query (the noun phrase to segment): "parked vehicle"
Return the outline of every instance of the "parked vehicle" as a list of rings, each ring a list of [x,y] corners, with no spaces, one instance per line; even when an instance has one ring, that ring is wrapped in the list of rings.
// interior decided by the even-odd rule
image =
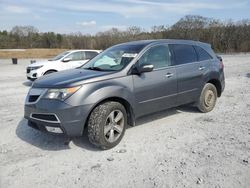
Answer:
[[[67,51],[62,53],[51,59],[46,61],[36,62],[29,65],[26,72],[27,74],[27,79],[32,80],[32,81],[44,75],[64,70],[76,68],[81,66],[101,52],[98,50],[70,50],[72,51]]]
[[[60,133],[64,133],[69,136],[81,136],[85,127],[88,129],[88,135],[90,142],[104,149],[112,148],[120,142],[125,132],[127,125],[135,125],[136,118],[152,113],[185,104],[191,104],[196,105],[201,112],[210,112],[215,106],[217,98],[221,96],[225,86],[223,67],[223,63],[217,57],[211,48],[209,44],[199,42],[182,40],[147,40],[126,43],[113,46],[97,56],[80,68],[61,72],[45,76],[40,79],[35,81],[27,96],[25,104],[25,112],[24,116],[28,121],[28,125],[37,129],[49,132]]]

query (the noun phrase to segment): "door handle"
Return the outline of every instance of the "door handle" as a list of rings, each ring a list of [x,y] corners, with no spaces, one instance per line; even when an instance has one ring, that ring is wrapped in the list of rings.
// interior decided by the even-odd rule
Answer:
[[[165,76],[168,78],[172,77],[174,74],[172,73],[167,73]]]
[[[202,70],[201,71],[205,69],[206,68],[202,66],[198,68],[200,69],[198,70]]]

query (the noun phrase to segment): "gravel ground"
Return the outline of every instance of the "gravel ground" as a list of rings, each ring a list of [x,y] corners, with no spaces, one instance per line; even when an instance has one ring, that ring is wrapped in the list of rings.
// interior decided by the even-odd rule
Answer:
[[[12,65],[10,60],[0,60],[0,134],[0,188],[31,188],[35,187],[44,188],[66,187],[70,188],[79,187],[139,187],[212,187],[216,188],[229,187],[250,187],[250,54],[236,54],[234,55],[224,55],[226,82],[226,89],[212,112],[205,114],[200,113],[193,107],[181,107],[148,116],[140,119],[135,127],[128,128],[122,141],[118,146],[110,150],[102,151],[94,147],[88,142],[86,135],[82,138],[75,138],[70,141],[65,137],[48,135],[27,127],[27,121],[23,119],[23,110],[24,100],[31,83],[25,78],[25,68],[30,60],[19,60],[19,65]]]

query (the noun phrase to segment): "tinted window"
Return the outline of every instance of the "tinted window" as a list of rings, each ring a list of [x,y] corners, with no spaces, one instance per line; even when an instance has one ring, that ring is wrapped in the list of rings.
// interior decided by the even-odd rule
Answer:
[[[85,53],[85,59],[91,59],[95,57],[98,53],[97,52],[87,51]]]
[[[196,51],[198,55],[198,60],[201,61],[212,59],[211,55],[210,55],[202,48],[198,46],[194,46]]]
[[[194,47],[192,45],[178,44],[173,44],[171,45],[170,45],[174,52],[175,58],[175,64],[184,64],[188,63],[195,62],[197,61],[197,57]]]
[[[164,67],[170,66],[170,56],[169,49],[167,45],[159,45],[161,46],[156,46],[151,48],[146,52],[145,52],[139,60],[139,64],[142,65],[146,64],[150,64],[154,65],[154,69],[156,69]]]

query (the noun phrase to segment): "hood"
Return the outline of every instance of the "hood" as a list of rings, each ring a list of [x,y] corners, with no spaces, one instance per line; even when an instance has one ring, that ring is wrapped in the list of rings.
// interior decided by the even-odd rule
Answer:
[[[42,88],[63,88],[70,87],[82,84],[87,80],[107,75],[112,74],[112,72],[96,71],[92,70],[78,69],[72,69],[70,70],[62,71],[43,76],[35,81],[34,80],[33,87]]]
[[[56,62],[56,61],[42,60],[44,61],[39,61],[31,64],[27,66],[29,67],[33,67],[45,65],[47,64]]]

